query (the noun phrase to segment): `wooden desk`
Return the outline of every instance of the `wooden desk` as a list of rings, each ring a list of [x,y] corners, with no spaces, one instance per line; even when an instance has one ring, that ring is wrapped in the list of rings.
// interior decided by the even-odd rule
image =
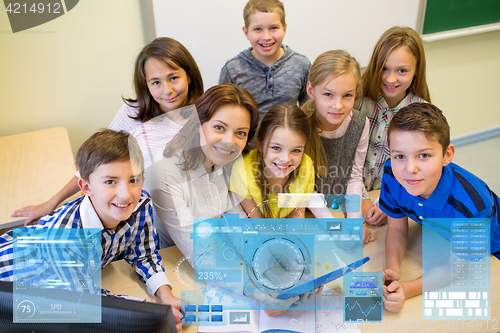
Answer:
[[[38,204],[46,201],[61,189],[75,173],[75,166],[66,128],[58,127],[8,136],[0,137],[0,182],[1,186],[0,197],[0,229],[22,226],[25,218],[10,217],[14,210],[28,205]]]
[[[434,332],[438,331],[463,332],[500,332],[500,322],[497,321],[496,329],[491,328],[494,319],[500,320],[500,298],[497,293],[500,282],[500,261],[491,255],[490,262],[490,311],[489,330],[486,329],[486,321],[482,321],[483,325],[481,329],[466,326],[471,323],[471,320],[464,320],[464,328],[461,321],[455,320],[447,320],[431,321],[422,319],[422,295],[419,295],[405,301],[403,309],[398,313],[392,313],[384,310],[382,323],[361,325],[361,332]],[[420,276],[422,272],[422,228],[420,224],[410,220],[408,225],[410,226],[407,250],[401,266],[402,275],[401,280],[406,281],[414,279]],[[371,257],[371,267],[369,262],[363,267],[367,270],[378,271],[382,271],[385,266],[385,233],[388,225],[380,227],[375,227],[371,228],[376,240],[375,242],[365,245],[364,250],[364,255]]]
[[[120,260],[111,263],[102,270],[102,287],[116,294],[122,294],[145,298],[146,301],[160,303],[159,298],[151,296],[147,290],[146,285],[139,280],[134,269],[124,260]],[[176,246],[159,250],[160,255],[162,256],[163,264],[172,287],[172,292],[175,296],[180,298],[182,290],[186,289],[186,285],[181,282],[173,271],[177,269],[177,265],[184,257]],[[198,326],[184,326],[182,332],[192,333],[198,330]],[[192,271],[188,275],[192,280]]]
[[[422,320],[422,296],[418,295],[406,301],[402,311],[398,313],[391,313],[384,310],[382,323],[364,324],[360,326],[362,332],[447,332],[446,321],[434,321]],[[144,284],[138,280],[134,270],[125,261],[121,260],[110,264],[102,270],[102,287],[118,294],[125,294],[145,298],[150,301],[159,302],[157,298],[150,296]],[[421,253],[422,241],[421,226],[414,221],[410,221],[408,247],[401,266],[403,281],[414,279],[421,275]],[[460,322],[449,321],[450,333],[459,332],[498,332],[500,328],[492,331],[491,326],[493,319],[500,319],[500,297],[496,294],[500,280],[500,261],[491,256],[491,283],[490,312],[489,330],[485,330],[486,324],[483,320],[483,328],[474,330],[467,326],[471,321],[465,321],[465,329]],[[370,256],[371,260],[364,267],[364,271],[382,271],[385,266],[385,233],[388,226],[371,228],[376,240],[364,246],[364,256]],[[180,293],[185,287],[172,271],[176,270],[176,265],[183,257],[182,253],[175,247],[159,250],[163,259],[163,263],[172,284],[174,296],[180,297]],[[197,327],[184,327],[183,332],[197,332]],[[456,329],[451,330],[454,324]],[[497,326],[500,327],[500,321]],[[439,330],[434,328],[438,326]]]

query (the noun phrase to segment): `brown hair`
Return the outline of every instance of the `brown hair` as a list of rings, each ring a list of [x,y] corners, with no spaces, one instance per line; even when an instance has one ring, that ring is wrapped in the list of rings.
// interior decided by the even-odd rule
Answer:
[[[313,87],[328,81],[330,81],[343,74],[351,73],[356,81],[356,98],[361,97],[361,73],[359,65],[355,58],[345,51],[341,50],[331,50],[325,52],[318,56],[311,67],[308,81]],[[322,177],[325,172],[324,150],[319,135],[317,134],[319,126],[318,118],[316,116],[316,103],[314,99],[309,99],[302,107],[310,121],[311,127],[311,136],[308,147],[308,154],[314,162],[316,172],[318,176]]]
[[[258,11],[261,12],[274,12],[279,14],[281,23],[284,29],[286,23],[285,20],[285,13],[284,6],[282,2],[278,0],[249,0],[245,6],[243,12],[245,27],[248,29],[250,22],[250,15]]]
[[[130,117],[140,121],[145,122],[157,116],[162,114],[159,105],[151,95],[148,88],[144,66],[148,59],[153,58],[163,63],[167,66],[175,70],[180,68],[185,71],[187,76],[191,81],[188,86],[188,93],[185,105],[193,104],[203,93],[203,83],[200,71],[195,61],[189,52],[182,44],[171,38],[165,37],[157,38],[142,49],[137,58],[135,63],[134,78],[133,77],[136,99],[126,99],[122,97],[125,103],[132,107],[129,103],[138,103],[139,111],[136,117]]]
[[[251,122],[249,132],[247,138],[247,144],[254,137],[259,121],[258,105],[247,90],[237,85],[230,83],[224,83],[210,88],[197,100],[195,104],[197,112],[192,112],[190,118],[186,124],[181,130],[167,145],[163,154],[166,157],[172,156],[177,151],[182,150],[182,155],[185,161],[180,166],[182,170],[193,170],[197,168],[204,155],[201,149],[194,149],[199,147],[200,139],[199,129],[205,122],[210,120],[219,107],[226,105],[231,105],[240,106],[246,108],[251,116]]]
[[[402,108],[393,116],[388,129],[388,143],[390,148],[390,136],[392,131],[419,131],[423,132],[428,140],[433,141],[438,141],[443,149],[443,153],[444,155],[450,143],[450,128],[446,118],[440,109],[434,105],[429,103],[413,103]]]
[[[76,162],[78,166],[81,178],[88,182],[90,175],[94,172],[96,168],[103,164],[107,164],[115,162],[131,161],[138,164],[143,171],[144,167],[144,162],[142,153],[136,139],[131,135],[126,132],[122,131],[117,132],[109,129],[104,129],[90,136],[80,147],[76,155]]]
[[[280,127],[285,128],[290,130],[303,139],[306,146],[311,133],[311,127],[305,113],[296,105],[289,103],[278,103],[270,108],[263,118],[258,130],[257,137],[257,143],[259,148],[258,155],[258,160],[259,176],[257,182],[260,188],[262,195],[262,202],[267,202],[269,195],[269,190],[267,186],[267,181],[265,177],[265,171],[264,158],[267,152],[267,146],[270,139],[276,128]],[[283,188],[283,192],[288,193],[290,184],[300,172],[300,166],[289,174]],[[262,211],[265,217],[273,217],[267,205],[262,205]]]
[[[426,79],[426,64],[424,48],[420,37],[414,30],[408,27],[403,27],[395,26],[384,32],[377,42],[373,52],[372,56],[368,65],[362,76],[363,90],[363,97],[367,97],[376,102],[379,97],[381,88],[383,71],[387,58],[393,49],[402,46],[406,46],[409,51],[414,55],[417,62],[417,68],[415,77],[413,79],[408,91],[421,98],[429,102],[431,101]]]

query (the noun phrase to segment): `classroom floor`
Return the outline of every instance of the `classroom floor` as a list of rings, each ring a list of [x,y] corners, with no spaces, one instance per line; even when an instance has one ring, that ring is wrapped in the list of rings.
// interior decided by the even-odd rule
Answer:
[[[483,180],[489,187],[493,191],[498,195],[500,195],[500,179],[499,175],[500,155],[500,136],[498,137],[456,148],[456,152],[454,157],[453,162],[468,170]]]

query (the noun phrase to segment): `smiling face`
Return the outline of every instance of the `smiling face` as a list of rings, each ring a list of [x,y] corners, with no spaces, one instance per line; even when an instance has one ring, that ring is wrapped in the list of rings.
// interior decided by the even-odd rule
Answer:
[[[391,51],[388,56],[383,70],[381,88],[382,93],[389,106],[392,108],[396,107],[407,94],[407,90],[410,86],[416,73],[417,67],[417,60],[415,57],[406,46],[399,46]]]
[[[266,178],[282,179],[286,177],[294,170],[299,167],[303,156],[305,143],[304,139],[299,136],[288,128],[281,127],[277,127],[273,132],[268,140],[262,144],[265,147],[259,147],[259,149],[264,155],[263,161],[265,166],[264,173]]]
[[[104,225],[108,229],[115,230],[120,222],[129,218],[133,212],[140,199],[142,186],[144,181],[141,169],[128,160],[126,161],[109,163],[100,165],[90,174],[88,182],[79,178],[79,185],[83,192],[88,195],[96,212]]]
[[[216,110],[210,119],[201,125],[200,140],[201,147],[204,154],[207,158],[203,164],[207,170],[214,165],[225,165],[237,158],[245,147],[247,142],[248,133],[250,129],[251,117],[250,113],[246,108],[236,105],[223,105]]]
[[[144,67],[146,78],[146,82],[150,93],[154,99],[160,106],[160,110],[164,113],[175,110],[186,105],[185,104],[188,96],[188,89],[190,80],[185,71],[181,68],[175,69],[175,70],[166,65],[162,62],[155,58],[149,58],[145,63]]]
[[[394,175],[398,181],[406,190],[409,194],[423,198],[428,199],[438,185],[442,172],[442,168],[450,163],[455,152],[453,144],[448,146],[443,157],[443,149],[440,143],[435,140],[429,140],[423,132],[419,131],[393,131],[390,135],[390,154],[392,170]]]
[[[356,95],[356,81],[352,73],[347,73],[338,76],[332,80],[328,80],[320,84],[313,87],[308,81],[307,86],[307,91],[311,99],[315,99],[316,109],[316,116],[319,121],[320,129],[326,131],[332,131],[340,127],[345,117],[349,115],[353,107]]]
[[[284,51],[281,46],[286,32],[286,24],[283,26],[280,19],[280,14],[273,12],[263,12],[257,11],[250,15],[250,23],[248,27],[243,27],[243,31],[252,46],[252,50],[251,52],[254,57],[269,67],[283,55]]]

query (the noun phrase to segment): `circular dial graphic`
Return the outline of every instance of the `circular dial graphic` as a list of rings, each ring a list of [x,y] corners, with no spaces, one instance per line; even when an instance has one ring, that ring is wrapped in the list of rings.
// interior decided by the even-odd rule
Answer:
[[[176,266],[176,273],[180,281],[184,284],[188,285],[192,284],[193,276],[193,269],[189,261],[189,257],[185,257],[179,261]]]
[[[16,313],[17,319],[26,319],[30,318],[35,314],[36,310],[36,308],[33,302],[29,300],[23,300],[18,304]]]
[[[281,236],[279,237],[272,237],[264,241],[255,249],[250,267],[249,268],[252,280],[263,287],[270,292],[280,292],[292,288],[303,275],[305,273],[308,261],[305,254],[307,251],[303,250],[301,243],[289,236]]]

